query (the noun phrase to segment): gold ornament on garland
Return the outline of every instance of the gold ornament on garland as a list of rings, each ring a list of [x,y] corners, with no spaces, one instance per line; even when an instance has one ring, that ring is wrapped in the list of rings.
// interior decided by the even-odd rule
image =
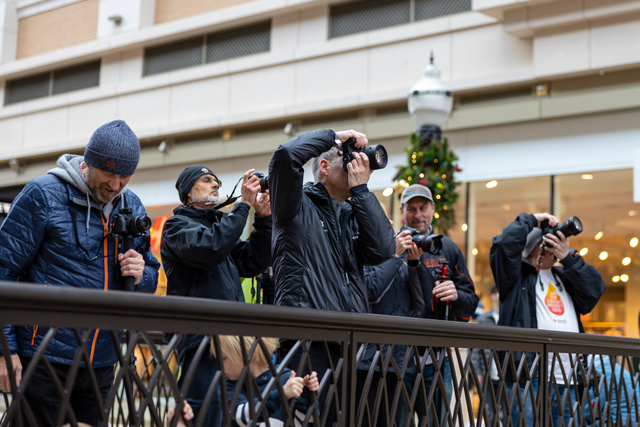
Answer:
[[[447,139],[442,140],[433,140],[427,145],[422,144],[419,136],[414,133],[410,136],[411,146],[404,149],[408,154],[406,166],[400,166],[394,180],[405,183],[426,185],[430,190],[434,198],[435,211],[432,223],[435,231],[448,236],[448,230],[456,225],[454,205],[458,199],[459,195],[456,189],[458,184],[455,180],[455,173],[463,171],[457,164],[458,157],[450,148]]]

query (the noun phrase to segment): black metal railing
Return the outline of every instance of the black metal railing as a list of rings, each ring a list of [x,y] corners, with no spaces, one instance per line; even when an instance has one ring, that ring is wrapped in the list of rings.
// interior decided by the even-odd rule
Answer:
[[[199,416],[186,425],[206,426],[207,408],[218,398],[222,425],[275,425],[279,416],[285,425],[344,426],[530,426],[626,426],[637,425],[640,419],[638,358],[640,354],[640,340],[626,338],[563,333],[376,315],[360,315],[185,298],[154,296],[2,283],[0,287],[0,324],[40,326],[46,332],[22,374],[22,382],[15,393],[4,393],[0,403],[0,426],[35,426],[40,402],[30,397],[29,388],[39,365],[48,374],[59,402],[54,425],[77,425],[78,418],[73,410],[73,378],[85,371],[90,385],[86,393],[93,395],[100,426],[131,426],[178,425],[178,416],[169,421],[167,415],[172,408],[180,412],[190,386],[195,379],[197,362],[210,355],[210,342],[221,355],[221,335],[258,337],[241,350],[244,362],[235,389],[225,376],[224,364],[218,363],[218,372],[210,381]],[[97,379],[98,370],[89,363],[91,340],[97,327],[108,332],[117,357],[113,383],[102,398]],[[55,375],[59,367],[45,356],[60,328],[69,328],[79,346],[64,378]],[[267,370],[272,379],[260,386],[247,365],[253,354],[266,350],[265,337],[282,338],[277,364],[269,358]],[[288,375],[285,366],[301,374],[318,371],[319,390],[303,392],[303,399],[286,399],[281,377]],[[188,334],[199,334],[194,362],[181,373],[178,363],[179,348]],[[237,405],[242,394],[247,398],[243,419],[238,419]],[[7,335],[0,331],[0,345],[9,364]],[[473,349],[481,350],[477,357],[472,363]],[[480,380],[479,371],[487,372]]]

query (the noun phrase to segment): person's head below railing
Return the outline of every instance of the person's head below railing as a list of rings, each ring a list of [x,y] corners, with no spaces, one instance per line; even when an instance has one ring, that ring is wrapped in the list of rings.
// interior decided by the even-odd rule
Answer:
[[[246,425],[256,420],[249,410],[261,404],[268,408],[269,423],[280,424],[290,417],[294,417],[296,425],[301,425],[304,421],[309,405],[309,393],[318,391],[319,385],[316,371],[304,376],[297,376],[296,372],[273,363],[274,354],[279,342],[277,338],[240,337],[236,336],[222,335],[213,339],[210,348],[212,355],[222,360],[227,381],[227,393],[229,404],[234,405],[232,424],[237,427]],[[195,417],[191,407],[186,400],[181,406],[181,419],[176,426],[185,426],[184,420],[191,420]],[[178,407],[171,409],[167,416],[170,422],[174,416]],[[254,380],[258,387],[250,396],[247,390],[252,389]],[[296,399],[292,410],[286,403],[291,399]],[[260,414],[257,420],[258,424],[265,422],[264,415]],[[253,394],[253,406],[248,402]],[[271,382],[273,377],[280,385]],[[219,344],[220,354],[215,350]]]

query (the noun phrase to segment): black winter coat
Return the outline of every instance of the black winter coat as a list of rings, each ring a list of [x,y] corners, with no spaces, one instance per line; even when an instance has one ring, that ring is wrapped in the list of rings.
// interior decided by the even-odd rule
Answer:
[[[269,168],[269,181],[272,213],[274,217],[274,229],[272,238],[273,262],[276,290],[275,305],[302,307],[335,311],[364,313],[368,312],[367,289],[362,268],[366,265],[377,265],[392,257],[395,250],[393,231],[390,224],[374,194],[370,192],[365,184],[351,188],[351,197],[341,209],[339,218],[336,217],[335,200],[330,196],[323,183],[303,185],[304,173],[303,164],[333,147],[336,136],[332,130],[320,130],[299,135],[278,148],[272,157]]]
[[[456,244],[448,237],[442,237],[443,247],[441,253],[436,256],[425,252],[420,259],[420,267],[415,269],[409,269],[409,275],[417,275],[422,286],[421,293],[413,295],[414,309],[418,311],[414,312],[414,317],[421,317],[431,319],[435,318],[432,304],[432,291],[440,271],[441,266],[438,260],[445,260],[449,262],[450,277],[454,284],[458,293],[458,298],[450,304],[449,316],[448,320],[468,321],[478,305],[479,299],[475,292],[474,284],[469,274],[464,256]]]
[[[411,283],[407,265],[402,258],[394,257],[380,265],[371,267],[365,267],[365,277],[369,293],[370,307],[370,312],[375,314],[410,317],[412,304],[410,286],[419,286],[418,281]],[[358,366],[359,370],[368,370],[371,365],[374,356],[378,348],[376,344],[369,344]],[[394,345],[392,352],[393,357],[398,367],[402,367],[407,349],[407,345]],[[389,345],[384,345],[381,357],[386,357]],[[388,367],[390,372],[395,371],[390,363]],[[377,365],[376,370],[380,370]]]
[[[494,237],[490,252],[490,263],[494,278],[500,294],[500,312],[499,325],[537,329],[536,300],[535,288],[538,275],[534,266],[522,257],[528,233],[539,223],[533,214],[520,213],[515,220],[504,229],[501,235]],[[552,272],[564,285],[573,302],[580,331],[584,331],[579,315],[589,313],[595,306],[606,289],[600,274],[594,267],[586,263],[575,250],[571,250],[568,256],[561,261],[563,268],[553,267]],[[533,362],[535,354],[527,353],[528,367]],[[521,356],[517,355],[515,361],[519,361]]]
[[[254,229],[246,241],[239,240],[246,224],[250,207],[244,203],[238,203],[229,215],[213,209],[200,209],[195,207],[179,206],[174,211],[174,215],[167,220],[163,228],[161,250],[163,264],[167,277],[167,295],[195,297],[245,302],[241,284],[241,277],[252,277],[262,272],[269,266],[271,259],[271,250],[270,246],[272,222],[271,216],[255,218]],[[190,336],[187,340],[180,345],[180,354],[199,344],[198,336]]]

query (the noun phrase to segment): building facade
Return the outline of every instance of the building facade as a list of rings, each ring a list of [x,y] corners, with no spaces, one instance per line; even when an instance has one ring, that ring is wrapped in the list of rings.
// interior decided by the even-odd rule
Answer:
[[[407,91],[418,79],[432,51],[444,81],[455,95],[454,111],[443,131],[460,158],[461,201],[457,208],[458,226],[451,236],[464,248],[479,291],[487,297],[492,280],[487,258],[492,238],[520,212],[551,211],[563,219],[576,214],[583,222],[586,230],[571,242],[602,273],[609,291],[585,323],[592,332],[621,333],[637,337],[640,302],[640,224],[638,220],[640,191],[640,4],[635,0],[221,0],[0,0],[0,202],[9,203],[25,183],[53,167],[60,153],[82,153],[90,134],[102,123],[123,118],[139,136],[142,148],[140,166],[130,185],[147,206],[151,219],[170,213],[179,200],[174,184],[179,171],[187,165],[204,163],[215,170],[225,184],[220,192],[226,195],[249,167],[266,173],[271,152],[290,135],[318,128],[355,129],[366,132],[372,142],[384,144],[390,155],[389,168],[374,172],[370,186],[398,218],[397,193],[383,197],[382,190],[393,185],[394,166],[406,162],[405,146],[414,127],[406,108]]]

